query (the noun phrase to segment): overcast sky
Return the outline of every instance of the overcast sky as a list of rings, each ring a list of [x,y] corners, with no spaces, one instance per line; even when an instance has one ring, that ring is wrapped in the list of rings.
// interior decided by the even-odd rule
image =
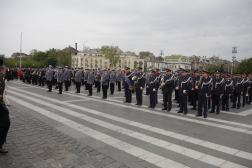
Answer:
[[[53,48],[62,49],[70,45],[74,47],[75,43],[78,43],[78,50],[83,50],[83,42],[88,41],[84,44],[94,49],[103,45],[117,45],[124,51],[131,50],[137,54],[141,51],[150,51],[156,56],[160,55],[160,50],[164,50],[164,55],[179,54],[189,56],[193,55],[210,57],[214,54],[228,60],[232,60],[232,47],[237,46],[237,60],[252,57],[252,0],[246,0],[154,0],[73,0],[69,1],[65,0],[0,0],[0,54],[4,54],[8,57],[15,52],[19,52],[20,48],[20,40],[21,32],[23,32],[22,48],[22,52],[29,54],[32,49],[43,51]]]

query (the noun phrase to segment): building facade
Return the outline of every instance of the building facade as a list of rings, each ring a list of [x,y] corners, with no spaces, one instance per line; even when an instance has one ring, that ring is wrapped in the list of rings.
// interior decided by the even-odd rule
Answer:
[[[165,59],[166,67],[172,70],[173,72],[178,70],[180,68],[187,69],[185,70],[190,70],[191,68],[191,59],[189,57],[185,56],[178,56],[174,55],[176,56],[166,56]]]
[[[125,52],[121,53],[120,58],[118,63],[114,65],[111,64],[109,60],[105,58],[105,54],[104,54],[98,49],[90,49],[88,50],[82,51],[77,53],[76,55],[72,55],[72,60],[71,64],[72,68],[76,68],[79,67],[95,69],[100,67],[101,68],[106,68],[123,69],[124,67],[128,67],[132,69],[136,69],[140,66],[143,67],[144,61],[144,59],[140,59],[140,57],[139,56],[134,54],[131,52]]]

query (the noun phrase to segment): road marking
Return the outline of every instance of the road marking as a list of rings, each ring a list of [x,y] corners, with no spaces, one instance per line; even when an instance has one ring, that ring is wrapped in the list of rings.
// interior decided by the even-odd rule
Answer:
[[[31,95],[39,96],[41,98],[47,99],[53,102],[59,103],[71,107],[90,113],[123,123],[151,131],[167,136],[181,140],[208,148],[220,151],[221,152],[233,155],[241,153],[245,153],[242,151],[213,143],[194,138],[162,129],[148,125],[137,122],[132,121],[107,114],[94,110],[79,106],[67,103],[61,102],[55,99],[49,98],[32,93]],[[101,126],[133,137],[153,144],[164,148],[164,144],[167,145],[165,148],[173,151],[179,153],[181,153],[189,149],[181,146],[164,141],[159,140],[155,138],[130,130],[99,120],[67,109],[47,103],[32,97],[26,96],[22,94],[11,92],[11,93],[19,96],[23,96],[25,98],[47,106],[64,112],[71,115],[75,116],[96,124],[98,123]],[[252,154],[248,153],[244,156],[238,155],[246,159],[252,160]],[[197,156],[201,154],[202,156],[206,154],[204,154],[190,149],[192,152],[196,153],[196,155],[192,155],[187,157],[193,157]]]
[[[178,116],[178,115],[171,115],[168,113],[154,112],[153,110],[143,109],[148,107],[149,106],[142,105],[141,108],[134,106],[131,104],[130,103],[126,105],[122,104],[116,104],[110,101],[118,102],[120,103],[123,101],[114,100],[109,98],[106,100],[100,100],[100,97],[96,96],[91,96],[95,98],[87,97],[80,96],[85,94],[81,93],[80,95],[77,95],[73,92],[75,91],[70,91],[67,93],[63,93],[69,95],[70,95],[74,97],[83,98],[93,100],[100,102],[117,106],[126,107],[124,108],[136,109],[136,107],[138,111],[140,111],[157,115],[164,116],[168,117],[182,120],[195,123],[212,126],[225,129],[231,130],[248,134],[251,134],[252,130],[250,130],[252,127],[252,125],[245,124],[236,122],[229,121],[218,119],[208,117],[207,119],[204,119],[205,121],[187,118]],[[211,123],[207,122],[206,121],[212,121],[235,125],[234,127],[219,124],[215,123]],[[235,126],[241,126],[249,128],[247,129],[243,128],[245,129],[238,128]],[[38,88],[43,90],[47,90],[46,89],[38,87],[32,86],[30,87]],[[189,114],[186,115],[195,118],[195,115]],[[177,114],[176,111],[171,110],[170,113],[175,113]],[[161,108],[157,108],[155,109],[161,111]],[[25,84],[20,84],[23,85]],[[70,94],[73,93],[75,94]]]
[[[62,123],[63,124],[72,128],[89,136],[93,138],[103,142],[116,148],[132,155],[136,157],[139,157],[144,156],[143,159],[148,162],[154,164],[154,165],[161,161],[165,161],[165,160],[171,164],[171,166],[183,168],[181,167],[185,167],[186,166],[166,158],[150,152],[117,139],[97,131],[68,119],[55,114],[26,102],[16,98],[9,96],[9,98],[17,103],[22,105],[39,113],[47,117]],[[104,138],[100,139],[98,139],[102,136]],[[137,152],[135,154],[135,151],[139,151]],[[163,167],[165,168],[165,166],[161,166]]]

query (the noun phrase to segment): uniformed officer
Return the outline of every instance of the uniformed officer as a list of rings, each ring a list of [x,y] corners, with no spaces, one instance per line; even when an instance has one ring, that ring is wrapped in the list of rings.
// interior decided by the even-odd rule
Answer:
[[[196,110],[196,105],[197,103],[196,104],[198,97],[198,90],[194,88],[196,87],[194,86],[197,86],[200,80],[200,78],[203,76],[199,76],[199,72],[200,71],[196,70],[195,69],[193,78],[192,81],[193,79],[192,90],[192,102],[193,108],[190,110]]]
[[[68,71],[68,66],[65,66],[64,77],[65,86],[65,90],[63,91],[68,91],[68,87],[70,86],[71,80],[71,75],[69,69]]]
[[[248,104],[251,105],[252,97],[252,73],[249,73],[249,81],[248,88],[249,86],[248,97]]]
[[[160,83],[161,77],[160,69],[158,67],[156,70],[156,76],[158,79],[159,84]],[[156,95],[156,99],[154,100],[156,100],[156,104],[158,104],[158,91],[157,89]]]
[[[237,79],[234,80],[234,84],[233,97],[233,106],[230,108],[236,108],[236,104],[237,105],[237,109],[239,109],[241,105],[240,98],[241,100],[241,94],[243,94],[244,87],[243,83],[244,79],[242,79],[240,73],[236,73],[235,75],[237,76]],[[238,98],[238,103],[237,101]]]
[[[208,98],[210,97],[211,93],[212,83],[212,79],[210,79],[208,75],[210,73],[207,71],[202,71],[202,76],[203,76],[200,80],[197,86],[195,86],[195,89],[198,89],[198,113],[195,117],[202,116],[202,102],[204,105],[204,118],[207,118],[208,108]]]
[[[75,75],[75,80],[77,92],[74,93],[80,93],[80,90],[82,78],[82,74],[81,67],[76,68],[78,69],[78,70]]]
[[[109,74],[107,73],[107,69],[104,69],[103,72],[101,79],[102,90],[103,92],[103,97],[101,98],[106,99],[107,97],[107,90],[109,78]]]
[[[154,100],[158,97],[156,97],[157,91],[159,87],[159,79],[156,75],[156,71],[152,70],[151,72],[151,76],[148,81],[148,84],[146,88],[149,88],[149,92],[150,106],[147,108],[155,108],[156,104],[156,100]]]
[[[101,85],[101,81],[102,73],[101,68],[98,68],[98,70],[95,77],[96,78],[97,86],[97,92],[100,92]]]
[[[124,80],[124,89],[125,93],[126,101],[123,102],[126,103],[131,103],[132,97],[132,93],[133,85],[132,76],[133,78],[131,71],[130,73],[130,68],[128,67],[126,67],[126,70]]]
[[[88,73],[88,68],[86,68],[85,71],[84,78],[85,90],[89,90],[88,89],[87,81],[89,72]]]
[[[161,86],[163,89],[163,98],[164,108],[161,110],[165,110],[170,111],[172,108],[172,94],[174,86],[174,75],[171,75],[171,71],[170,69],[166,69],[166,75],[160,80],[162,81]]]
[[[179,109],[178,113],[182,113],[187,114],[188,112],[188,94],[190,89],[191,91],[191,84],[190,80],[191,78],[187,76],[187,70],[183,69],[182,72],[181,77],[180,77],[178,85],[176,89],[180,91],[179,92],[180,110]]]
[[[150,70],[147,70],[145,77],[146,90],[146,94],[144,95],[149,95],[149,88],[147,88],[148,83],[149,79],[151,76]]]
[[[4,58],[0,57],[0,153],[8,153],[8,151],[3,148],[3,145],[6,139],[7,135],[10,125],[9,112],[7,107],[3,99],[3,96],[5,88],[5,77],[2,71],[4,70]]]
[[[116,78],[115,69],[112,69],[112,71],[110,75],[110,94],[114,94],[114,90],[116,81]]]
[[[48,85],[48,89],[50,89],[46,92],[51,92],[52,90],[52,86],[53,74],[52,67],[53,66],[49,65],[49,70],[47,75]]]
[[[62,84],[64,81],[64,74],[62,70],[62,67],[59,67],[59,71],[57,77],[58,77],[57,80],[59,89],[59,93],[57,94],[62,94]]]
[[[42,68],[41,73],[41,86],[45,87],[44,86],[45,75],[46,71],[45,68]]]
[[[243,88],[242,100],[243,98],[242,103],[242,107],[245,107],[246,101],[246,95],[249,83],[249,77],[248,79],[246,73],[244,73],[243,72],[242,77],[244,81],[243,82],[244,90]]]
[[[229,99],[232,93],[233,89],[233,81],[229,78],[232,76],[228,74],[227,73],[225,82],[224,86],[224,90],[223,88],[224,92],[224,95],[222,97],[222,110],[230,111],[229,110]]]
[[[97,74],[98,73],[97,68],[95,68],[94,75],[95,78]],[[97,83],[98,83],[96,79],[95,79],[94,83],[95,87],[93,88],[97,88]]]
[[[87,69],[89,70],[87,82],[89,92],[88,96],[92,96],[92,88],[95,77],[94,76],[94,72],[93,74],[92,69]]]
[[[120,68],[117,73],[116,82],[117,80],[118,90],[116,91],[121,91],[121,83],[123,74],[122,73]]]
[[[213,77],[213,92],[212,90],[213,94],[211,95],[212,97],[212,110],[208,113],[215,113],[215,105],[217,105],[216,114],[219,114],[220,113],[220,109],[221,97],[223,96],[224,92],[224,86],[225,82],[224,77],[223,79],[220,75],[220,71],[218,70],[217,70],[215,72],[215,77]]]
[[[140,67],[138,67],[138,73],[135,74],[136,78],[137,77],[135,81],[134,80],[135,86],[136,96],[137,104],[135,105],[140,105],[138,106],[142,105],[142,94],[145,84],[145,73],[142,72],[142,68]]]

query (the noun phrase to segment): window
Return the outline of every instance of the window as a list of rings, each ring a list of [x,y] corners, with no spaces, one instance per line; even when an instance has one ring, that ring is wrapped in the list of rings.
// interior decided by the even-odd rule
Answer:
[[[114,64],[114,67],[116,67],[116,64]]]
[[[176,64],[175,67],[176,69]]]
[[[93,59],[91,57],[91,62],[93,62]]]
[[[100,62],[102,62],[102,59],[100,59]]]
[[[83,58],[81,58],[81,61],[83,61]]]
[[[121,60],[119,60],[119,63],[121,63]]]
[[[89,56],[92,56],[92,54],[89,54]]]

